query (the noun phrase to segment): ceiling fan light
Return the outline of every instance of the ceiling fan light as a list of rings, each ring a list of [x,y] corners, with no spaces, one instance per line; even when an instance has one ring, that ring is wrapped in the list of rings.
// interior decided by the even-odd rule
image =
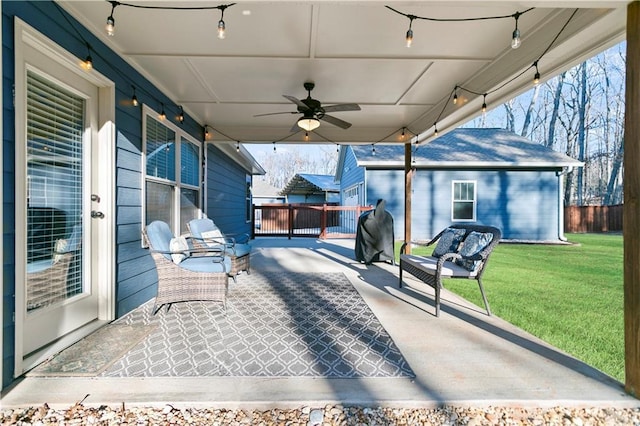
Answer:
[[[318,119],[312,118],[303,117],[298,120],[297,125],[301,128],[308,132],[313,130],[319,127],[320,123]]]

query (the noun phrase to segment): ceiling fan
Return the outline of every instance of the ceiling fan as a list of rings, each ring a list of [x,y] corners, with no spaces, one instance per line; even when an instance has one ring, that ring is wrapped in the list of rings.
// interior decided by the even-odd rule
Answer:
[[[255,115],[254,117],[279,114],[303,114],[294,125],[291,130],[293,133],[302,129],[308,132],[317,128],[320,124],[320,120],[327,122],[343,129],[351,128],[351,123],[345,121],[325,113],[330,112],[355,111],[361,110],[360,105],[353,103],[338,104],[322,106],[321,102],[311,97],[311,92],[316,85],[312,82],[305,82],[304,87],[308,94],[307,98],[301,100],[289,95],[282,95],[297,106],[297,112],[279,112]]]

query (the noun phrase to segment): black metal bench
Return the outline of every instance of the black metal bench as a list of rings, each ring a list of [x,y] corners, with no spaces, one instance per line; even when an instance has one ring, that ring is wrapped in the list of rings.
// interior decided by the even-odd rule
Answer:
[[[444,243],[436,246],[441,252],[446,245],[444,253],[439,253],[435,256],[420,256],[405,253],[408,241],[402,245],[400,251],[399,274],[399,288],[403,286],[403,272],[404,270],[435,289],[435,302],[436,316],[440,315],[440,296],[443,278],[450,278],[473,279],[477,280],[486,310],[487,315],[491,316],[490,308],[484,290],[481,279],[489,257],[491,253],[501,238],[501,232],[498,228],[491,226],[464,224],[456,224],[444,229],[430,241],[426,244],[410,243],[414,245],[430,246],[437,242],[445,235]],[[460,243],[451,245],[452,249],[448,249],[450,237],[454,234],[461,239]],[[467,248],[464,247],[465,241],[473,232],[474,234],[467,242]],[[474,252],[476,247],[480,251]]]

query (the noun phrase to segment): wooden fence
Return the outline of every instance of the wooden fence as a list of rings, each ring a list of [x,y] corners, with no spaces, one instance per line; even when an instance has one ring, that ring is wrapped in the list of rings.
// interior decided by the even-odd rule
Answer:
[[[361,213],[372,209],[372,206],[352,206],[297,204],[269,204],[267,205],[253,205],[254,211],[253,237],[264,236],[285,236],[289,238],[296,237],[345,238],[355,238],[356,234],[357,221]]]
[[[566,206],[564,212],[564,224],[565,232],[587,233],[588,232],[618,232],[622,231],[623,205],[614,205],[610,206]]]

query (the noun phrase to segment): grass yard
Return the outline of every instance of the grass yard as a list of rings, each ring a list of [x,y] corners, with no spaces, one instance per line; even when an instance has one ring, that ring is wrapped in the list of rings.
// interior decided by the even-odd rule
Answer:
[[[483,278],[486,293],[493,313],[506,320],[623,382],[624,378],[623,276],[623,240],[621,235],[605,234],[568,234],[567,238],[576,245],[562,245],[499,244],[493,252]],[[475,281],[459,280],[447,280],[443,283],[446,288],[483,307],[481,296]],[[414,254],[432,253],[433,247],[412,250]]]

